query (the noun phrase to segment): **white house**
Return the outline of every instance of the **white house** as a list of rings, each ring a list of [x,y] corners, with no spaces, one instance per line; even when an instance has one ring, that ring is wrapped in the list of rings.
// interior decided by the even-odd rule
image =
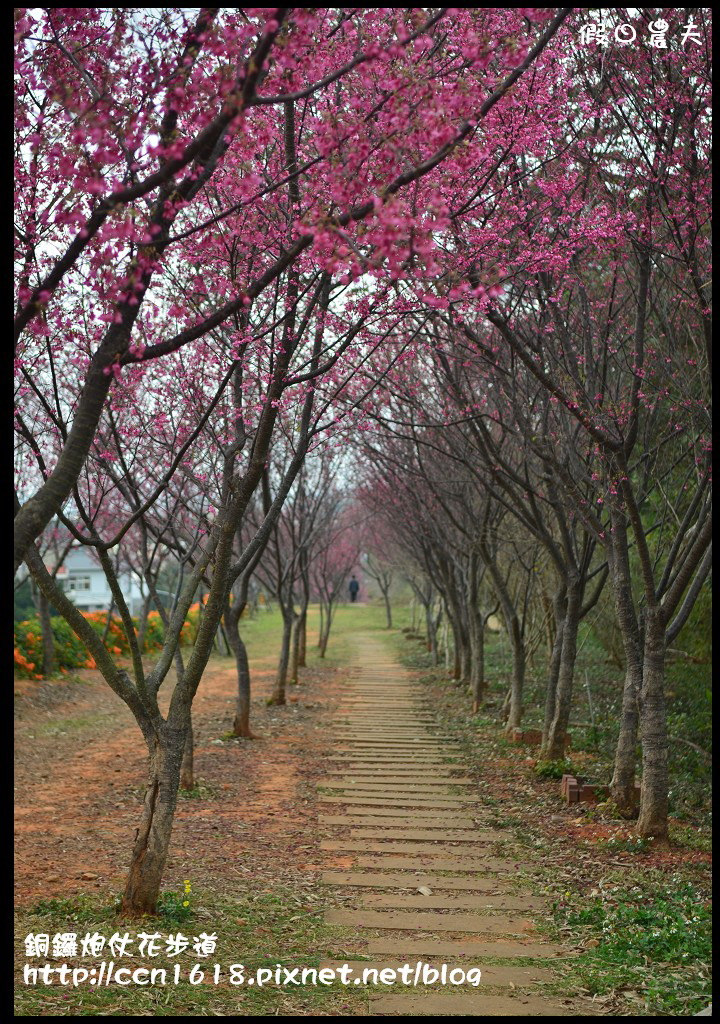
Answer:
[[[84,548],[71,549],[56,574],[57,582],[77,608],[83,611],[107,611],[110,607],[112,599],[111,591],[102,568],[93,558],[88,549]],[[139,585],[133,574],[126,571],[118,575],[119,584],[131,615],[140,614],[143,598]]]

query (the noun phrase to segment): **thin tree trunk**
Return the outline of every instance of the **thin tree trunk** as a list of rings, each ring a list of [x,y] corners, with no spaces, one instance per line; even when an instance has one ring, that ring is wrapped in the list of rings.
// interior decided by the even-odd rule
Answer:
[[[55,674],[56,668],[55,647],[50,614],[50,606],[47,597],[40,590],[38,594],[39,600],[39,605],[38,609],[41,628],[43,656],[43,674],[46,679]]]
[[[668,744],[664,687],[665,633],[658,609],[646,609],[643,672],[641,695],[641,725],[643,774],[641,790],[640,809],[637,830],[642,837],[652,837],[664,843],[668,836],[668,796],[669,788],[668,765]]]
[[[327,649],[332,622],[332,604],[328,603],[325,612],[324,621],[320,632],[319,643],[319,656],[324,659]]]
[[[481,616],[475,612],[476,621],[474,626],[472,680],[473,714],[477,713],[484,702],[485,691],[484,664],[484,624]]]
[[[388,630],[392,629],[392,614],[389,596],[389,587],[383,589],[383,594],[386,613],[386,627]]]
[[[635,660],[627,662],[623,691],[619,733],[616,748],[613,772],[610,788],[612,798],[623,816],[630,818],[637,817],[638,811],[638,803],[635,789],[639,718],[638,698],[642,684],[642,668]]]
[[[427,648],[432,658],[432,663],[435,667],[439,662],[438,654],[437,635],[438,623],[433,614],[432,603],[429,603],[426,609],[426,620]]]
[[[227,638],[221,622],[216,633],[214,642],[218,654],[223,657],[229,656],[231,652],[229,646]]]
[[[180,768],[185,741],[185,730],[171,727],[165,722],[149,742],[148,780],[141,821],[133,847],[130,868],[122,900],[122,913],[131,918],[156,913],[159,894],[171,836],[180,778]]]
[[[290,654],[292,623],[292,613],[283,612],[283,631],[280,656],[273,692],[268,701],[268,705],[286,705],[286,689]]]
[[[188,729],[184,745],[180,776],[180,788],[185,791],[193,790],[195,784],[194,775],[194,737],[192,719],[192,715],[190,714]]]
[[[294,685],[298,684],[299,645],[300,639],[300,615],[293,615],[293,619],[291,628],[288,673],[288,682]]]
[[[575,662],[577,653],[577,640],[583,592],[582,582],[578,579],[573,579],[567,586],[567,606],[562,631],[562,641],[557,686],[554,704],[554,712],[544,753],[549,760],[560,760],[564,757],[568,725],[571,709]]]
[[[551,726],[555,715],[555,705],[562,650],[564,621],[566,612],[566,592],[564,586],[556,596],[554,602],[555,632],[548,672],[541,752],[546,755]]]
[[[238,644],[235,652],[237,673],[236,710],[233,725],[233,735],[251,739],[256,737],[250,727],[250,712],[251,682],[249,664],[246,647],[242,638],[238,634]]]
[[[238,608],[232,606],[225,612],[225,630],[227,639],[236,661],[237,682],[236,695],[236,706],[233,724],[233,735],[251,739],[255,737],[250,728],[250,713],[251,681],[248,657],[246,648],[239,631],[239,620],[244,602],[238,601]]]
[[[625,817],[635,817],[638,812],[635,785],[639,721],[639,700],[642,683],[643,670],[639,627],[633,601],[630,565],[625,521],[616,514],[613,518],[612,548],[608,553],[618,626],[621,633],[626,666],[619,731],[610,790],[612,799]]]
[[[462,670],[459,638],[458,631],[455,625],[453,624],[452,633],[453,631],[453,665],[452,678],[459,682],[462,675]]]
[[[325,604],[321,598],[319,612],[319,614],[318,645],[317,643],[318,648],[322,648],[322,640],[324,633]]]
[[[306,667],[307,649],[307,605],[305,605],[301,614],[299,626],[298,659],[298,667]]]
[[[462,610],[453,602],[454,613],[453,618],[453,629],[455,644],[455,668],[454,677],[459,685],[469,682],[470,676],[470,654],[468,644],[467,631],[462,616]]]
[[[470,647],[466,636],[463,636],[461,651],[461,673],[459,681],[458,679],[459,684],[468,684],[471,682],[472,670],[472,660]]]
[[[491,576],[494,588],[501,606],[512,653],[512,673],[506,731],[510,732],[520,726],[523,713],[523,699],[526,653],[520,622],[511,597],[494,556],[486,544],[480,547],[480,555]]]
[[[514,614],[511,620],[509,632],[512,651],[512,676],[510,692],[510,703],[506,729],[510,731],[520,726],[523,714],[523,701],[525,666],[525,651],[519,621]]]

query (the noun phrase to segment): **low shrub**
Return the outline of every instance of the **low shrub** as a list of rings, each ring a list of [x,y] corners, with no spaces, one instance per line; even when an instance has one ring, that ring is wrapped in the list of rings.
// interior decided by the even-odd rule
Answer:
[[[540,778],[555,779],[561,779],[564,774],[576,775],[576,770],[572,764],[566,760],[538,760],[534,767],[534,771]]]
[[[14,665],[16,675],[20,678],[43,679],[44,663],[41,624],[35,616],[15,623],[14,638]],[[54,642],[56,666],[62,672],[80,668],[96,668],[96,663],[85,646],[65,620],[59,616],[53,616],[51,620]],[[108,613],[104,611],[82,613],[84,617],[101,639],[105,637],[105,646],[111,654],[125,656],[130,653],[128,640],[119,617],[111,616],[107,634]],[[158,611],[151,611],[148,617],[144,641],[144,652],[160,650],[164,641],[164,628]],[[181,633],[181,644],[193,644],[198,632],[200,606],[197,602],[190,609]],[[137,619],[132,619],[137,634],[139,624]]]

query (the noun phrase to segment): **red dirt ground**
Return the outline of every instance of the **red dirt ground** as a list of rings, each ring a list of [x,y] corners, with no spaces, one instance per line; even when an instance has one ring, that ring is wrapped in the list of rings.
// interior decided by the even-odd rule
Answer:
[[[16,729],[16,903],[23,905],[54,896],[69,897],[79,891],[120,892],[140,812],[145,778],[145,747],[130,713],[94,671],[84,670],[80,681],[18,682]],[[213,800],[180,799],[166,873],[168,884],[201,871],[204,881],[234,872],[243,875],[243,865],[265,853],[268,864],[292,864],[294,870],[311,868],[313,845],[308,845],[309,823],[316,829],[312,780],[326,751],[327,733],[322,725],[339,695],[340,673],[331,668],[305,669],[301,686],[289,688],[290,703],[282,708],[266,706],[272,679],[271,667],[253,673],[253,727],[261,739],[220,741],[230,728],[234,704],[235,671],[230,659],[213,659],[204,676],[194,705],[195,777],[211,790]]]

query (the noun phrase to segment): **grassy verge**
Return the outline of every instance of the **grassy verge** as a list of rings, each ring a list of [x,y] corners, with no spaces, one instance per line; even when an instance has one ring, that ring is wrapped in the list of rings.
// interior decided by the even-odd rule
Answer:
[[[272,981],[263,986],[230,984],[230,965],[242,963],[246,980],[259,968],[298,967],[318,968],[321,960],[333,958],[344,960],[337,928],[330,929],[321,921],[327,897],[320,890],[275,884],[254,890],[238,885],[232,895],[210,894],[184,915],[180,896],[166,893],[163,902],[166,913],[133,927],[116,919],[116,902],[103,903],[95,896],[81,895],[72,900],[42,900],[18,917],[16,932],[19,941],[16,1016],[104,1015],[113,1016],[164,1016],[335,1015],[358,1016],[367,1014],[367,993],[340,984],[279,986]],[[114,957],[107,948],[96,957],[71,956],[47,960],[54,965],[66,962],[72,967],[97,967],[102,960],[114,960],[117,966],[164,968],[168,983],[143,986],[114,984],[95,990],[89,983],[75,989],[54,985],[27,986],[22,982],[22,963],[45,963],[45,958],[25,958],[23,939],[28,934],[74,933],[81,939],[96,932],[108,939],[117,931],[131,935],[133,957]],[[161,933],[159,956],[137,956],[139,934]],[[215,951],[204,958],[192,950],[193,939],[204,933],[218,936]],[[190,948],[177,956],[166,955],[166,936],[180,933],[190,940]],[[191,985],[188,974],[197,963],[205,974],[205,981]],[[214,983],[214,965],[221,965],[219,983]],[[180,982],[174,983],[175,965],[180,963]]]
[[[619,994],[640,1012],[652,1015],[693,1015],[711,1003],[711,916],[709,903],[702,884],[688,879],[684,871],[673,874],[661,871],[628,868],[606,874],[600,889],[591,898],[576,891],[555,906],[555,923],[559,937],[569,932],[583,943],[584,951],[573,968],[578,984],[591,994],[612,999]]]

